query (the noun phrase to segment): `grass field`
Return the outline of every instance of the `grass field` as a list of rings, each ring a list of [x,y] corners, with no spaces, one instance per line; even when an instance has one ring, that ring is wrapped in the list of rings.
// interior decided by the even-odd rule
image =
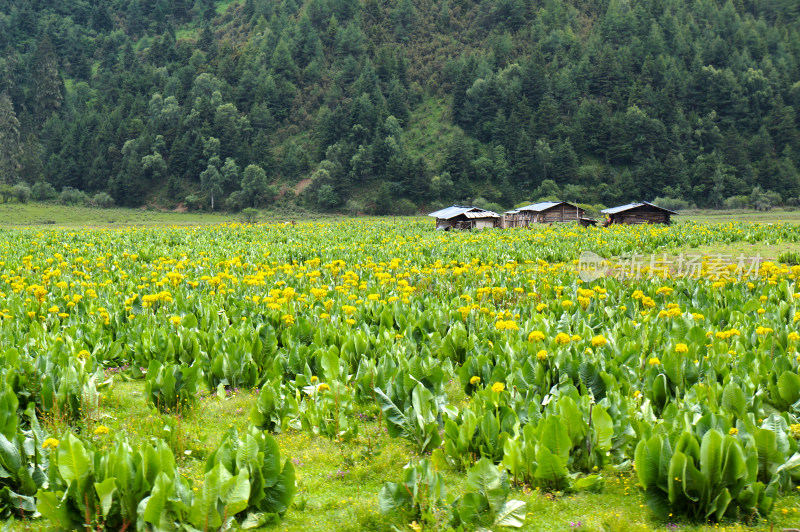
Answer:
[[[406,440],[387,436],[385,422],[376,421],[377,409],[358,410],[359,436],[347,442],[302,432],[289,431],[276,435],[282,457],[290,457],[297,471],[298,492],[292,507],[281,522],[268,529],[304,532],[335,530],[419,530],[407,519],[378,513],[378,494],[384,481],[401,481],[404,465],[421,459]],[[223,397],[207,393],[194,406],[179,413],[161,413],[145,400],[145,382],[117,378],[112,386],[104,388],[99,410],[83,418],[82,426],[72,429],[89,436],[100,424],[111,429],[108,437],[98,437],[100,447],[111,445],[115,433],[126,433],[132,443],[164,439],[174,449],[181,474],[201,486],[206,458],[216,447],[225,433],[235,427],[242,434],[249,422],[248,416],[258,396],[256,391],[238,389]],[[780,497],[769,519],[743,523],[731,517],[720,522],[700,525],[679,519],[659,520],[648,510],[632,468],[607,468],[601,471],[605,482],[601,493],[566,493],[514,488],[512,497],[527,502],[527,518],[522,531],[595,531],[600,532],[662,530],[708,531],[780,530],[800,525],[800,496],[791,493]],[[157,227],[218,224],[240,220],[236,214],[182,213],[127,209],[99,209],[53,205],[12,203],[0,205],[0,227],[7,229],[31,227],[39,229],[58,227],[77,229],[86,227],[109,228],[128,226]],[[694,248],[678,245],[664,251],[673,256],[683,253],[733,256],[758,256],[774,260],[780,253],[798,248],[785,242],[761,240],[755,243],[710,244]],[[800,212],[789,211],[720,213],[700,211],[681,216],[679,223],[687,220],[705,222],[751,221],[761,223],[800,222]],[[10,520],[5,523],[4,530],[49,530],[51,525],[43,520]],[[440,464],[449,492],[464,492],[465,475]],[[463,405],[468,399],[458,382],[452,381],[446,386],[450,404]],[[52,416],[46,422],[50,434],[61,434],[70,427]],[[284,221],[286,217],[276,213],[264,212],[260,221]],[[332,215],[325,220],[340,220]]]
[[[385,480],[401,480],[404,464],[420,459],[402,440],[390,437],[373,421],[363,423],[360,437],[352,442],[337,442],[298,431],[276,435],[283,456],[291,456],[297,472],[298,490],[294,505],[280,524],[266,530],[305,532],[388,530],[414,530],[403,521],[382,516],[378,511],[378,493]],[[527,521],[521,530],[533,532],[589,531],[598,532],[639,532],[658,530],[695,532],[726,531],[733,532],[779,530],[800,525],[800,497],[792,495],[781,498],[770,522],[741,523],[731,520],[699,526],[679,519],[659,521],[649,512],[637,487],[635,473],[631,470],[619,472],[610,468],[602,473],[606,480],[602,493],[568,493],[523,489],[515,489],[512,496],[527,503]],[[112,429],[107,441],[118,431],[125,431],[132,440],[148,441],[157,438],[165,439],[176,452],[182,474],[196,483],[202,483],[204,458],[216,446],[224,433],[232,428],[244,433],[248,423],[247,416],[258,395],[250,391],[236,392],[224,398],[207,394],[196,407],[183,411],[175,423],[175,414],[162,414],[145,402],[143,382],[118,382],[105,392],[98,415],[84,429],[89,434],[101,422]],[[448,489],[456,494],[463,489],[464,475],[441,466]],[[48,523],[35,521],[8,522],[4,530],[49,531]],[[463,393],[451,382],[450,391],[455,400],[464,400]],[[52,426],[56,434],[65,427]]]
[[[236,213],[179,212],[153,209],[138,209],[120,208],[102,209],[90,207],[47,204],[32,202],[25,204],[11,202],[0,204],[0,227],[36,226],[83,227],[153,226],[164,225],[190,225],[223,223],[241,221],[241,216]],[[761,212],[748,210],[738,211],[723,211],[700,210],[687,211],[674,219],[676,223],[694,222],[703,223],[749,222],[758,223],[800,223],[800,210],[794,211],[775,210],[767,212]],[[335,214],[306,214],[301,216],[283,212],[266,210],[260,213],[259,222],[284,222],[292,219],[307,220],[323,219],[332,221],[346,219],[346,216]]]

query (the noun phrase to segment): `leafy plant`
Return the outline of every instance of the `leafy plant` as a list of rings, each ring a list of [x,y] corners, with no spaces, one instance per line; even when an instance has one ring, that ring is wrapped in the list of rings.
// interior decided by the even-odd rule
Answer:
[[[402,409],[396,404],[380,389],[375,390],[387,423],[387,428],[390,435],[394,437],[402,437],[411,441],[419,452],[427,452],[439,446],[441,442],[439,431],[438,413],[435,407],[434,396],[423,384],[418,384],[411,390],[411,402]]]
[[[205,480],[202,494],[194,499],[188,519],[199,528],[210,526],[218,527],[229,517],[241,517],[241,528],[256,528],[283,515],[289,507],[296,491],[294,466],[288,458],[281,468],[279,445],[272,436],[252,427],[241,439],[234,429],[227,434],[216,451],[208,457],[205,467]]]
[[[736,507],[746,515],[756,511],[766,515],[772,509],[776,484],[765,485],[757,479],[760,456],[754,447],[743,448],[740,442],[732,436],[712,428],[699,438],[690,432],[684,432],[677,439],[673,447],[668,437],[660,434],[639,442],[636,448],[636,470],[648,505],[653,512],[664,518],[670,513],[700,520],[712,519],[719,520]]]
[[[201,374],[199,365],[188,366],[181,364],[163,363],[154,359],[150,361],[145,380],[145,393],[149,401],[163,412],[176,411],[180,408],[190,407],[194,402],[198,392],[198,381]]]
[[[491,526],[497,526],[519,528],[523,526],[526,515],[526,504],[521,501],[507,499],[510,489],[506,474],[486,458],[482,458],[467,473],[466,487],[467,491],[454,503],[454,520],[456,525],[462,523],[486,527]]]
[[[282,380],[267,381],[262,387],[257,399],[250,412],[250,419],[254,426],[260,429],[275,433],[279,433],[286,429],[298,413],[298,403],[296,397],[288,390]]]
[[[445,506],[447,493],[443,476],[439,473],[434,471],[430,460],[422,459],[416,464],[407,464],[404,469],[404,480],[398,483],[385,482],[379,494],[379,504],[381,512],[385,514],[392,514],[400,511],[406,513],[410,518],[419,519],[428,526],[435,526],[438,522],[437,511]]]

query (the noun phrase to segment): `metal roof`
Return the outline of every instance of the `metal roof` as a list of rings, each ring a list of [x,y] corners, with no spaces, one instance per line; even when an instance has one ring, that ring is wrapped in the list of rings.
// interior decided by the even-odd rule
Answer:
[[[576,207],[578,207],[568,202],[564,201],[552,202],[554,201],[546,201],[533,204],[529,205],[512,210],[505,213],[510,214],[517,213],[521,211],[528,211],[541,212],[551,208],[558,205],[565,204]]]
[[[459,206],[455,205],[450,207],[433,212],[427,215],[439,219],[450,219],[463,214],[468,218],[500,217],[500,215],[496,213],[476,207],[468,206]]]
[[[620,206],[602,210],[601,212],[605,214],[615,214],[621,212],[627,211],[633,209],[646,205],[669,213],[677,215],[679,213],[658,206],[651,203],[645,201],[645,202],[632,203],[630,204]]]

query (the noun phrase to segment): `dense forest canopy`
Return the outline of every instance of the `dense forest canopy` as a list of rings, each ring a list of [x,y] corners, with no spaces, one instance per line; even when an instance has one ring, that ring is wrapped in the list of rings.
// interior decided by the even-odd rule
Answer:
[[[0,0],[0,186],[28,184],[42,200],[60,190],[112,198],[120,205],[187,203],[198,208],[230,209],[293,201],[313,209],[341,209],[382,213],[412,211],[455,201],[476,201],[508,207],[527,199],[551,196],[588,203],[610,204],[658,197],[682,198],[700,206],[734,205],[762,195],[774,202],[796,204],[800,195],[800,6],[796,0],[251,0],[220,2],[207,0]]]

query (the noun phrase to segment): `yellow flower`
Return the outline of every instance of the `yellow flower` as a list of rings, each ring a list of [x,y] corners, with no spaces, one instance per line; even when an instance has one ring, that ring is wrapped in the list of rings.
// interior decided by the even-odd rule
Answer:
[[[769,334],[774,332],[772,328],[760,326],[756,328],[756,333],[759,335],[764,335]]]
[[[788,334],[788,339],[791,341],[795,341],[800,340],[800,334],[799,334],[796,332],[792,332]]]
[[[538,341],[542,341],[545,337],[544,333],[541,331],[536,330],[538,331],[532,331],[528,336],[528,341],[531,342]]]
[[[282,319],[286,325],[289,325],[294,324],[295,320],[293,315],[289,314],[282,315]]]
[[[800,439],[800,424],[794,424],[790,425],[791,434],[794,439]]]
[[[54,438],[48,438],[43,442],[42,447],[44,449],[53,449],[57,448],[59,444],[59,440],[58,440]]]
[[[657,365],[661,364],[660,360],[656,357],[653,357],[649,359],[649,364],[652,365]]]
[[[109,433],[109,428],[103,425],[99,425],[94,431],[94,435],[105,435]]]
[[[329,384],[323,383],[319,385],[318,390],[321,392],[326,390],[330,390]]]
[[[688,347],[686,344],[682,343],[678,343],[675,348],[675,352],[683,354],[688,352]]]
[[[547,357],[547,351],[545,350],[540,350],[537,354],[537,359],[541,361],[545,360]]]
[[[86,359],[90,356],[90,352],[87,350],[81,350],[77,355],[78,358],[82,359]]]
[[[318,382],[318,377],[314,375],[314,376],[311,377],[310,382],[313,383]]]
[[[48,312],[53,313],[58,313],[59,311],[59,307],[55,305],[48,309]]]
[[[601,347],[607,344],[607,340],[605,339],[603,335],[598,335],[593,337],[591,342],[593,347]]]
[[[181,317],[179,316],[172,316],[169,320],[172,324],[172,325],[176,327],[180,325],[181,321]]]
[[[642,396],[642,395],[641,391],[637,390],[633,393],[634,398],[637,399]]]
[[[734,427],[729,430],[729,435],[735,435],[739,433],[738,429]]]
[[[545,310],[547,307],[548,306],[544,303],[540,303],[536,305],[536,310],[537,312],[541,312]],[[800,315],[800,312],[797,314]]]
[[[572,335],[571,340],[573,342],[578,342],[581,340],[581,336],[576,334],[574,335]]]
[[[519,330],[518,325],[514,321],[510,320],[501,320],[495,323],[495,327],[499,330]]]
[[[569,309],[573,304],[574,303],[570,300],[565,300],[561,302],[562,307],[565,309]]]
[[[570,336],[564,333],[558,333],[555,338],[556,343],[563,345],[567,344],[571,341]]]
[[[492,385],[492,391],[498,393],[504,391],[505,387],[503,383],[501,382],[497,382]]]
[[[481,379],[479,376],[473,376],[469,381],[471,385],[476,386],[480,383]]]

